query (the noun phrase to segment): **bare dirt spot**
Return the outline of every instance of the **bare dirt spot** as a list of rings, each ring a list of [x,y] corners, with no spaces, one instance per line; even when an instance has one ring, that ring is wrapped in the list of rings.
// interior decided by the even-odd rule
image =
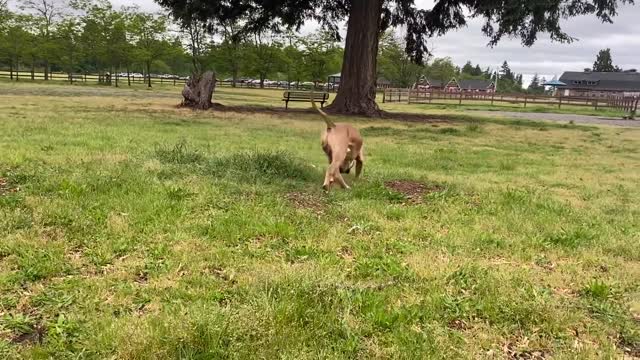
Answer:
[[[618,342],[618,348],[623,351],[625,355],[630,357],[630,359],[640,359],[640,344],[634,342],[630,342],[625,339],[621,337]]]
[[[444,187],[434,184],[425,184],[420,182],[409,180],[395,180],[391,181],[388,181],[384,183],[386,187],[390,190],[403,194],[407,199],[411,203],[417,204],[422,203],[422,199],[424,195],[437,192],[440,192],[444,190]]]
[[[511,360],[544,360],[550,358],[551,354],[544,350],[538,350],[520,349],[516,344],[508,343],[503,346],[503,351],[507,358]]]
[[[325,211],[326,205],[321,199],[311,194],[300,192],[291,192],[286,195],[287,200],[297,209],[304,210],[310,210],[318,216],[324,215]]]
[[[20,191],[19,187],[11,185],[8,180],[7,178],[0,177],[0,196],[3,196],[10,193],[14,193]]]
[[[42,343],[46,332],[46,329],[41,325],[37,325],[31,332],[19,334],[11,338],[11,343],[15,344],[19,344],[26,345],[31,344]]]
[[[448,327],[455,330],[462,331],[466,330],[468,327],[466,323],[462,320],[456,319],[455,320],[451,320],[448,324]]]

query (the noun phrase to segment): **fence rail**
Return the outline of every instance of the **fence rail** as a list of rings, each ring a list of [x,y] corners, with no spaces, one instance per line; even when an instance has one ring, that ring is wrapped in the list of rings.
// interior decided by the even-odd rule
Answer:
[[[521,94],[504,94],[473,92],[452,92],[430,91],[411,89],[385,89],[382,102],[397,103],[444,105],[459,104],[457,105],[470,104],[477,104],[481,102],[492,105],[496,103],[505,103],[521,105],[524,107],[531,105],[543,105],[556,106],[560,109],[563,106],[575,106],[592,107],[596,110],[601,109],[615,109],[626,112],[633,113],[637,111],[640,100],[640,97],[610,97],[606,98],[563,96],[552,96]]]
[[[47,80],[59,83],[89,83],[111,85],[133,84],[146,84],[149,80],[149,76],[141,75],[120,76],[120,74],[114,74],[110,76],[105,74],[84,74],[50,73]],[[291,85],[287,81],[287,85],[281,84],[265,83],[261,87],[259,83],[252,83],[245,81],[230,81],[216,80],[216,86],[226,87],[276,89],[324,90],[327,91],[326,87],[303,84]],[[15,81],[44,81],[46,76],[42,73],[27,71],[0,71],[0,79],[7,79]],[[152,84],[163,84],[176,86],[184,84],[187,79],[183,77],[171,77],[155,76],[151,75],[150,78]],[[332,91],[335,89],[330,89],[328,91]]]

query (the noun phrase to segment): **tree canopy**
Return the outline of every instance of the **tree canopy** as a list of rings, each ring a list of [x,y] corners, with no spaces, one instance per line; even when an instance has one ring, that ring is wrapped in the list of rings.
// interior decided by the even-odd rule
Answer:
[[[607,49],[600,50],[599,54],[598,54],[592,70],[596,72],[618,72],[622,70],[618,66],[614,66],[611,53],[611,51],[608,47]]]

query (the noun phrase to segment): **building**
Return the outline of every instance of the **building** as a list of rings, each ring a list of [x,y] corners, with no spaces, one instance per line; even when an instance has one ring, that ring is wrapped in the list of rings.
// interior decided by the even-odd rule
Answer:
[[[593,72],[589,71],[579,72],[566,72],[558,79],[567,86],[558,86],[558,96],[601,97],[605,98],[612,97],[623,97],[640,96],[640,74],[635,69],[622,72]]]
[[[478,79],[458,80],[454,78],[447,85],[447,90],[453,92],[477,92],[492,93],[496,91],[495,83],[491,81]]]
[[[429,79],[422,79],[422,80],[415,84],[414,88],[421,90],[442,91],[444,90],[445,86],[447,83],[443,81],[439,80]]]
[[[436,80],[425,79],[415,84],[415,88],[421,90],[451,92],[488,92],[490,93],[495,92],[495,84],[491,81],[474,79],[466,80],[457,80],[454,78],[448,82]]]

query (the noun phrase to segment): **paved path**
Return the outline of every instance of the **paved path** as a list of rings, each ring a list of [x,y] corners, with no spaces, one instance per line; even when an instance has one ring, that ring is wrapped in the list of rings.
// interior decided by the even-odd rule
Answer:
[[[572,121],[577,124],[592,124],[617,126],[634,127],[640,127],[640,120],[625,120],[617,118],[610,118],[594,116],[569,114],[539,113],[511,112],[507,111],[468,111],[474,114],[493,117],[495,116],[519,119],[536,120],[545,120],[564,123]]]

